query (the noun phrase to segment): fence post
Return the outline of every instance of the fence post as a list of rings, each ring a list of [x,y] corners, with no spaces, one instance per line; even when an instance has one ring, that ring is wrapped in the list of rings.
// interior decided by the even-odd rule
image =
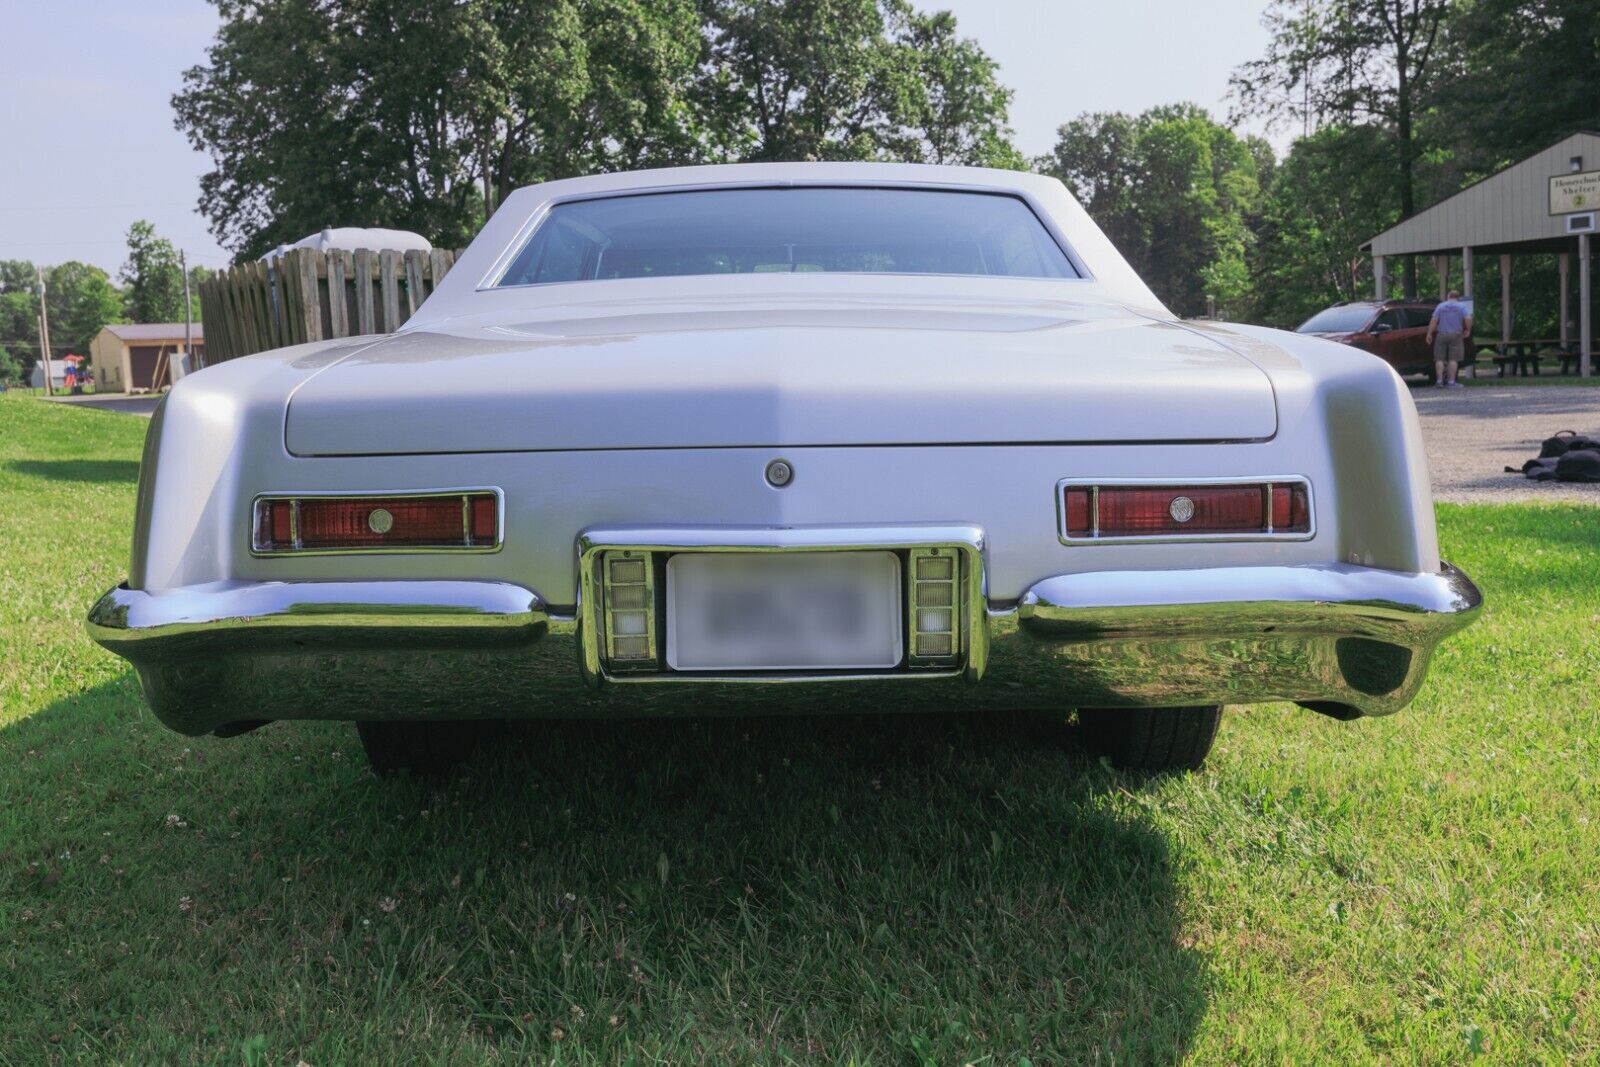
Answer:
[[[382,291],[383,319],[382,332],[394,332],[401,323],[398,286],[399,287],[400,252],[393,250],[380,251],[380,282]]]
[[[330,329],[331,337],[342,338],[349,335],[349,324],[346,301],[345,273],[345,251],[333,250],[327,253],[327,289]]]
[[[375,324],[372,267],[375,254],[369,250],[361,249],[355,253],[355,293],[358,333],[365,335],[377,332]]]

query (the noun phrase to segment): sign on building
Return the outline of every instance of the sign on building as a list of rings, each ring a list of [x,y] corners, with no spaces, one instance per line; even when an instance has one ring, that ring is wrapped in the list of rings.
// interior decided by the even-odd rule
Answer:
[[[1600,170],[1552,176],[1549,180],[1549,214],[1553,216],[1594,210],[1600,206]]]

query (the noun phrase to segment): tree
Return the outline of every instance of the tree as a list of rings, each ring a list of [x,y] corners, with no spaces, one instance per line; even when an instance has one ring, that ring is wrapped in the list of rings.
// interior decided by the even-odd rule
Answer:
[[[1037,168],[1066,182],[1113,242],[1163,301],[1179,314],[1201,314],[1210,295],[1235,318],[1247,313],[1250,291],[1247,259],[1253,240],[1249,224],[1261,202],[1257,158],[1263,146],[1245,142],[1193,104],[1156,107],[1134,118],[1120,113],[1086,115],[1061,126],[1053,153],[1036,161]]]
[[[331,224],[412,229],[445,246],[466,244],[488,212],[516,186],[618,165],[638,167],[701,158],[696,115],[687,100],[702,55],[699,22],[693,0],[359,0],[342,5],[300,0],[214,0],[223,19],[206,64],[185,72],[185,88],[173,98],[177,126],[217,164],[202,180],[201,206],[220,242],[248,257]]]
[[[1025,161],[1010,143],[1007,122],[1010,94],[996,79],[997,65],[971,40],[958,37],[955,18],[947,12],[923,15],[903,0],[707,0],[707,47],[712,69],[705,94],[718,126],[728,130],[723,142],[740,158],[755,160],[860,160],[883,159],[1020,167]]]
[[[1454,155],[1458,184],[1484,176],[1544,148],[1580,129],[1595,129],[1600,120],[1600,17],[1593,0],[1479,0],[1459,7],[1447,25],[1447,71],[1434,94],[1434,112],[1425,126],[1438,146]]]
[[[518,186],[584,173],[740,159],[904,159],[1020,166],[1005,125],[1010,93],[997,83],[995,65],[972,41],[958,37],[953,17],[918,14],[902,0],[351,0],[215,0],[222,21],[205,63],[188,71],[173,102],[178,126],[216,165],[202,180],[200,207],[221,243],[248,258],[331,224],[415,229],[440,246],[464,245],[498,204]]]
[[[885,22],[877,0],[708,0],[710,56],[719,93],[713,99],[740,141],[748,145],[739,155],[751,160],[867,160],[876,155],[880,136],[887,132],[885,99],[892,94],[893,56],[885,37]]]
[[[1286,158],[1277,166],[1256,227],[1256,243],[1251,259],[1255,318],[1270,325],[1291,328],[1330,304],[1366,297],[1371,291],[1370,263],[1359,246],[1388,225],[1398,208],[1388,139],[1382,129],[1371,125],[1327,126],[1295,142]]]
[[[38,318],[37,269],[33,263],[21,260],[0,260],[0,344],[9,350],[13,358],[20,362],[23,374],[27,373],[37,359]]]
[[[23,383],[26,379],[26,373],[21,360],[11,354],[4,346],[0,346],[0,385],[6,385]]]
[[[123,295],[100,268],[74,261],[47,269],[47,297],[52,347],[58,353],[74,352],[87,355],[91,341],[107,323],[118,321],[123,307]]]
[[[971,39],[958,37],[955,17],[947,11],[924,14],[900,4],[892,8],[897,92],[892,109],[901,128],[887,137],[885,147],[894,158],[917,162],[1024,169],[1028,162],[1011,142],[1007,120],[1012,91],[998,83],[998,64]]]
[[[1064,182],[1116,247],[1129,257],[1145,244],[1144,224],[1134,190],[1139,179],[1137,151],[1141,130],[1137,118],[1120,112],[1084,114],[1058,127],[1056,144],[1050,153],[1035,162],[1035,168]]]
[[[128,320],[139,323],[183,321],[183,273],[179,253],[169,240],[157,236],[150,222],[141,220],[133,223],[128,232],[128,259],[121,271],[121,277],[126,286],[125,309]]]
[[[1274,119],[1299,118],[1308,129],[1327,120],[1346,125],[1376,122],[1391,133],[1398,197],[1397,222],[1416,213],[1418,143],[1416,120],[1428,91],[1441,30],[1452,11],[1451,0],[1272,0],[1263,20],[1271,35],[1265,56],[1240,66],[1231,79],[1242,113],[1264,115]],[[1415,258],[1407,256],[1404,265],[1406,295],[1413,296],[1416,290]]]

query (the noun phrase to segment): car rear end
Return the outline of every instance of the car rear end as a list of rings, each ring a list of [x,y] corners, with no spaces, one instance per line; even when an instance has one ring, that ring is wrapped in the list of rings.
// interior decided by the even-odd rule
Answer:
[[[1059,184],[1037,177],[937,168],[774,168],[685,171],[666,211],[644,177],[610,176],[517,194],[400,334],[287,349],[218,366],[179,382],[150,429],[129,580],[92,609],[90,632],[137,667],[156,715],[184,733],[233,732],[279,717],[422,724],[480,718],[702,714],[713,711],[1078,708],[1087,721],[1134,722],[1113,709],[1209,708],[1171,731],[1202,756],[1218,704],[1289,699],[1341,717],[1394,712],[1417,692],[1434,645],[1477,611],[1478,591],[1439,559],[1417,419],[1403,383],[1381,362],[1311,337],[1179,322],[1161,308]],[[730,173],[762,180],[724,196]]]

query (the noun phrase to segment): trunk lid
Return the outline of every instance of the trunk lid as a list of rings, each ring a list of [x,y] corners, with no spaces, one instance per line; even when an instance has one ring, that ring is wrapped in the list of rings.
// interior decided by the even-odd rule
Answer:
[[[1276,433],[1275,399],[1267,376],[1250,361],[1182,326],[1092,304],[936,305],[765,300],[713,307],[613,306],[600,313],[562,317],[559,307],[503,321],[452,320],[388,337],[311,376],[289,402],[285,443],[296,456],[658,448],[1254,440]]]

